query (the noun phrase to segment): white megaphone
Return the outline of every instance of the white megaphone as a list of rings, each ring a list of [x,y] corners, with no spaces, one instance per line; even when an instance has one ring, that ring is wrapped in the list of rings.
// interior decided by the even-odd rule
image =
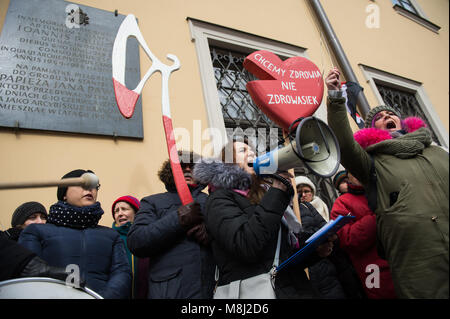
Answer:
[[[313,173],[322,177],[329,177],[335,174],[339,167],[340,163],[340,149],[336,138],[333,132],[324,122],[317,118],[311,116],[304,118],[299,118],[292,123],[289,128],[289,134],[292,138],[290,144],[278,148],[254,159],[253,166],[255,173],[259,175],[273,174],[279,171],[284,171],[299,166],[303,162],[308,169]],[[292,127],[298,122],[295,132],[295,138],[292,134]]]

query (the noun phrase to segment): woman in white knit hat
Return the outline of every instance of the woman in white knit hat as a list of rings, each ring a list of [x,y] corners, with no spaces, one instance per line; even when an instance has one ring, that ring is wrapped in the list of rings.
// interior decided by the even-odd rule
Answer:
[[[316,196],[315,197],[316,192],[316,188],[314,184],[308,177],[304,176],[298,176],[295,178],[297,190],[301,202],[308,202],[315,207],[319,213],[325,220],[327,223],[329,220],[329,210],[327,206],[323,200]]]

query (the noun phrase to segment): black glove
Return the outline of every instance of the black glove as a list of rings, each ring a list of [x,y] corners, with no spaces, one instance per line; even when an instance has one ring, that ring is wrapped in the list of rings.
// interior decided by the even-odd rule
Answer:
[[[196,203],[198,202],[194,202],[186,205],[184,205],[178,208],[178,219],[180,224],[183,228],[187,230],[200,223],[203,221],[203,216],[201,212],[201,209],[200,204]]]
[[[202,245],[206,246],[209,244],[210,240],[206,227],[205,223],[203,222],[199,224],[198,224],[190,229],[187,233],[187,236],[192,238],[197,242]]]
[[[29,261],[25,266],[20,274],[20,277],[48,277],[64,281],[66,281],[67,277],[69,274],[65,268],[56,267],[50,266],[43,260],[37,256]],[[86,281],[82,278],[80,278],[79,283],[80,287],[84,287]]]
[[[277,179],[279,181],[285,185],[286,189],[286,193],[287,193],[289,197],[293,196],[294,192],[294,190],[291,182],[282,176],[281,176],[277,174],[265,174],[260,176],[266,176]]]

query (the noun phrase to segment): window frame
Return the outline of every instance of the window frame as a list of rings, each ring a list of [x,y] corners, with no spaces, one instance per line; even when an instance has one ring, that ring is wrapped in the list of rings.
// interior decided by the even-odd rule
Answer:
[[[438,34],[441,27],[435,24],[429,20],[420,6],[416,0],[409,0],[411,6],[415,9],[417,13],[415,13],[407,9],[400,5],[395,3],[395,0],[390,0],[393,5],[393,9],[399,14],[405,17],[410,19],[415,22],[432,31]]]
[[[427,118],[442,146],[449,148],[449,138],[448,133],[435,110],[421,82],[420,82],[406,78],[365,65],[359,63],[359,65],[366,80],[369,84],[379,104],[385,104],[378,90],[375,82],[379,83],[413,93],[414,93],[421,109]]]

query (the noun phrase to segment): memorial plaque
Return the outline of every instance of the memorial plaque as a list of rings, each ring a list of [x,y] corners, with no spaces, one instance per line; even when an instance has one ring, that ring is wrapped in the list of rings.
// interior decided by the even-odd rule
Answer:
[[[112,49],[117,30],[126,16],[90,7],[59,0],[11,0],[8,9],[0,40],[0,126],[9,127],[139,138],[143,138],[142,104],[139,98],[134,115],[131,119],[124,119],[118,109],[115,99],[112,78]],[[129,38],[127,42],[125,83],[127,87],[133,89],[140,81],[139,46],[135,38]]]

